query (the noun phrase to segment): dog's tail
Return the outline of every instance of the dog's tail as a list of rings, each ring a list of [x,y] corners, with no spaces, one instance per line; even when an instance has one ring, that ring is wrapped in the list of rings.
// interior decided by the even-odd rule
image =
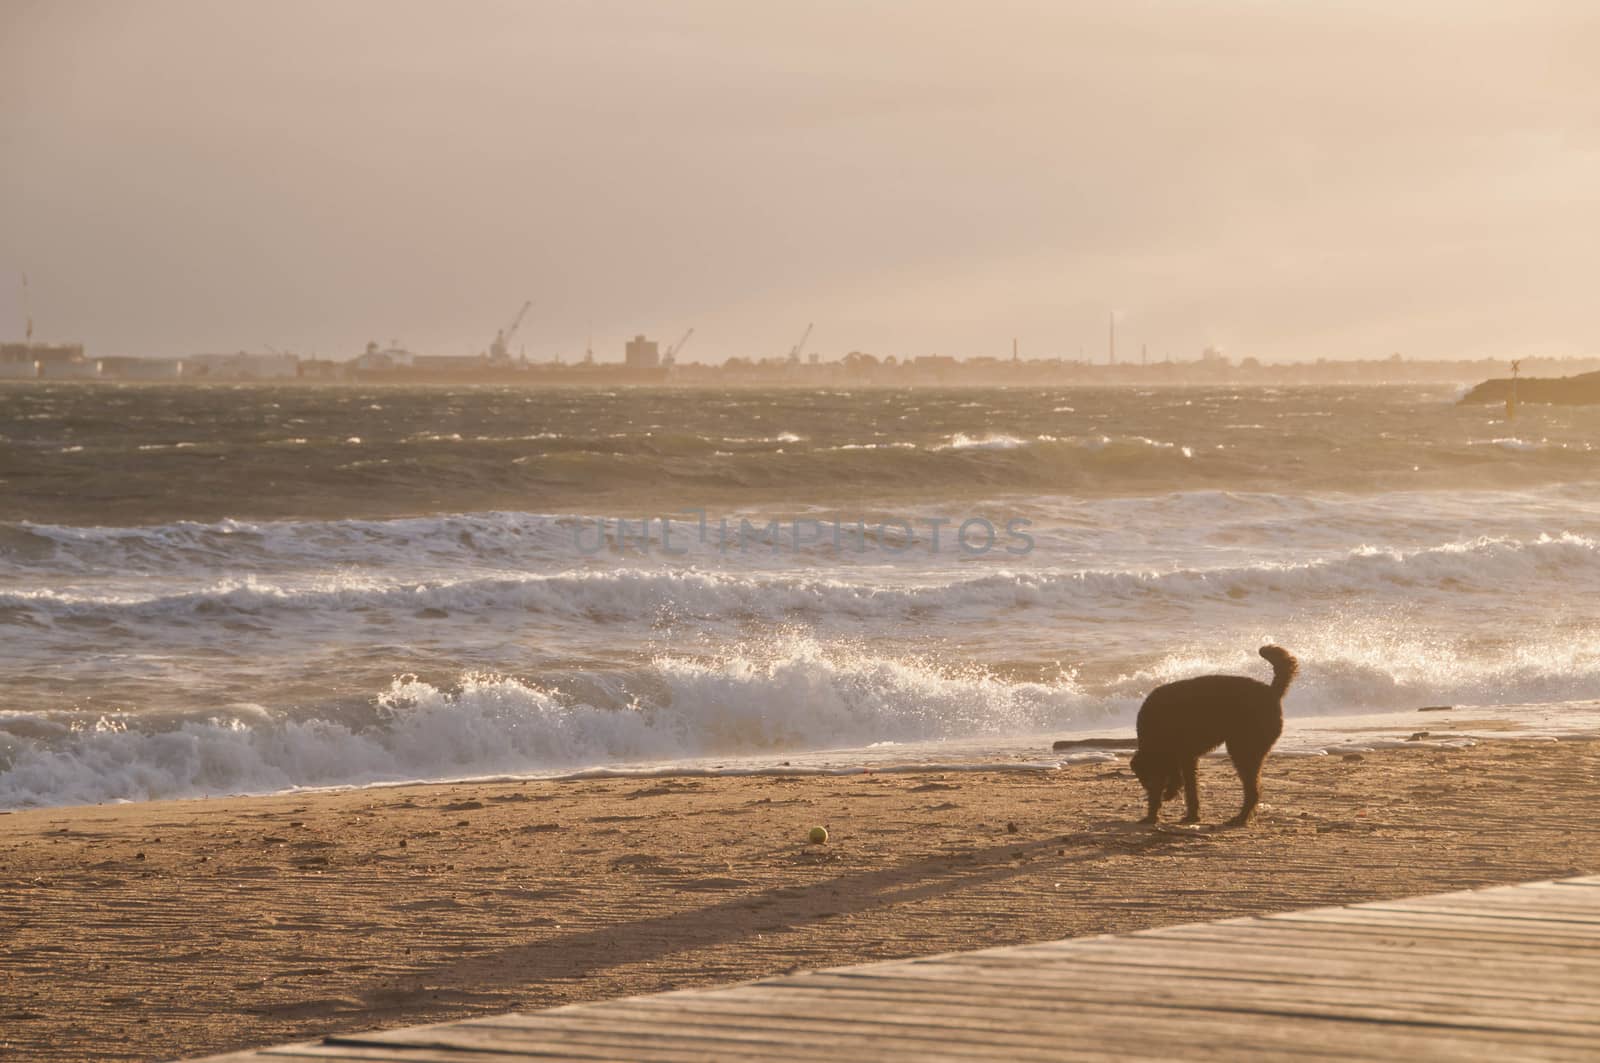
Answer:
[[[1298,670],[1298,660],[1285,649],[1276,645],[1267,645],[1259,649],[1259,655],[1271,663],[1274,674],[1271,688],[1277,697],[1283,698]]]

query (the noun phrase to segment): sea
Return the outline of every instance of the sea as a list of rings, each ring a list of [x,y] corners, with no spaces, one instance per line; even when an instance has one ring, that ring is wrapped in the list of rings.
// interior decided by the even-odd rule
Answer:
[[[1600,735],[1600,427],[1591,408],[1459,406],[1460,389],[1438,386],[723,390],[59,384],[0,384],[0,809],[472,778],[703,772],[889,771],[918,765],[1053,770],[1115,751],[1051,751],[1055,738],[1129,735],[1140,699],[1156,684],[1209,671],[1269,676],[1256,648],[1275,641],[1300,657],[1282,749],[1309,755],[1381,744]]]

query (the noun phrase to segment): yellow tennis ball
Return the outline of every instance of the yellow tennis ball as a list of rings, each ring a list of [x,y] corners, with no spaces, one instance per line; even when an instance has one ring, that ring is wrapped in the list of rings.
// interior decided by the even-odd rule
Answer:
[[[828,832],[823,826],[814,826],[809,832],[808,838],[810,843],[817,844],[821,844],[827,842],[828,838]]]

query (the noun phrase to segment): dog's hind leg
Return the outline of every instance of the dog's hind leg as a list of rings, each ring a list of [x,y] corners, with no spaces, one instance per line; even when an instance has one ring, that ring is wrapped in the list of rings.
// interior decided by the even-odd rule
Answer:
[[[1198,758],[1189,758],[1181,761],[1180,768],[1186,803],[1186,816],[1179,822],[1186,823],[1194,823],[1199,821],[1199,798],[1197,778]]]
[[[1230,826],[1243,826],[1247,824],[1260,799],[1260,788],[1259,777],[1268,749],[1255,744],[1228,742],[1227,748],[1243,788],[1243,804],[1238,814],[1226,823]]]

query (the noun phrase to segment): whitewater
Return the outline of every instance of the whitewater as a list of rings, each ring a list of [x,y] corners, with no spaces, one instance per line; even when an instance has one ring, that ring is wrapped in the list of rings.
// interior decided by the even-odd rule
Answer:
[[[1139,702],[1154,684],[1209,671],[1265,673],[1255,647],[1277,641],[1301,657],[1285,752],[1355,748],[1439,721],[1415,710],[1445,704],[1481,725],[1448,736],[1592,734],[1600,730],[1600,461],[1582,411],[1531,411],[1513,428],[1424,388],[1089,391],[697,396],[388,390],[234,389],[208,397],[232,412],[202,416],[183,389],[0,389],[0,640],[0,807],[138,800],[428,780],[605,772],[890,770],[906,764],[1050,766],[1109,753],[1051,754],[1052,737],[1128,734]],[[706,529],[744,526],[761,533],[733,542]],[[856,538],[813,534],[829,522],[860,530]],[[125,431],[92,427],[112,407]],[[997,528],[993,549],[968,533]]]

